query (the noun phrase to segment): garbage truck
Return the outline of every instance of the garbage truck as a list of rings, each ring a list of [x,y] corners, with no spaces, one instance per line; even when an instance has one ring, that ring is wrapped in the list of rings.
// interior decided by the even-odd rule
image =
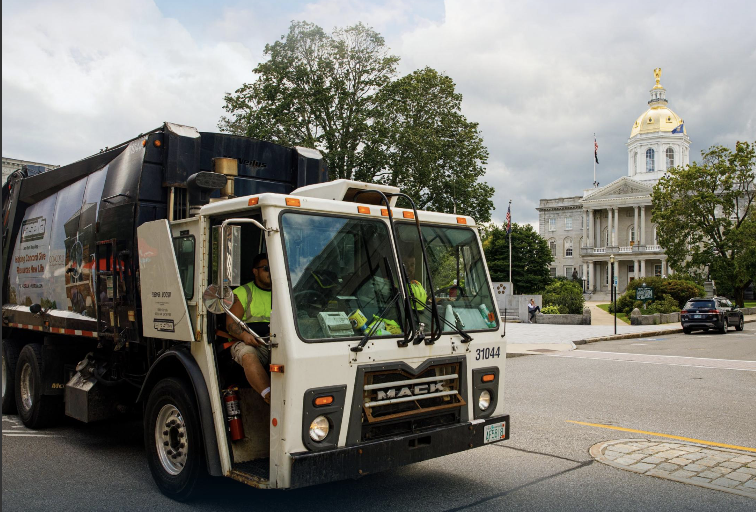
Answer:
[[[235,135],[200,132],[190,127],[166,122],[158,128],[82,160],[38,175],[16,171],[3,186],[2,411],[17,414],[28,428],[46,428],[65,415],[86,423],[122,417],[129,410],[142,414],[148,465],[159,490],[175,500],[186,500],[211,477],[229,477],[256,488],[291,489],[362,476],[508,439],[510,424],[503,399],[506,346],[477,227],[472,217],[419,210],[397,187],[344,180],[330,181],[322,153],[310,148],[288,147]],[[271,280],[270,334],[259,338],[270,350],[270,405],[249,386],[242,368],[228,355],[235,340],[226,325],[255,333],[232,312],[233,290],[253,280],[252,259],[267,253]]]

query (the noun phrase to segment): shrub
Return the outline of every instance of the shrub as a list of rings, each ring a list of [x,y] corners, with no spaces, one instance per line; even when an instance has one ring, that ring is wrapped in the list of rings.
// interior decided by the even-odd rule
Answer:
[[[559,308],[556,306],[550,305],[543,308],[542,307],[541,313],[546,314],[560,314]]]
[[[703,287],[691,281],[676,279],[664,279],[657,277],[647,277],[642,279],[634,280],[629,283],[625,293],[617,299],[617,310],[629,315],[635,307],[643,311],[641,302],[635,300],[635,290],[644,283],[653,289],[656,300],[647,304],[648,310],[654,309],[654,313],[659,312],[668,313],[680,310],[690,297],[702,296],[704,292]],[[677,304],[673,309],[672,300]],[[663,308],[665,311],[658,310]]]
[[[543,296],[543,302],[545,306],[556,306],[560,314],[582,314],[585,300],[584,299],[581,286],[579,282],[568,280],[555,280],[547,286]]]

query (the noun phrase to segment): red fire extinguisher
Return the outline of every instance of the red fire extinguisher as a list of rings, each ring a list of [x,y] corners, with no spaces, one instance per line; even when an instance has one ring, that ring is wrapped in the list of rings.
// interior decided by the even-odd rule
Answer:
[[[244,431],[242,422],[240,402],[238,387],[232,386],[225,390],[223,394],[227,415],[228,422],[232,441],[236,441],[244,438]]]

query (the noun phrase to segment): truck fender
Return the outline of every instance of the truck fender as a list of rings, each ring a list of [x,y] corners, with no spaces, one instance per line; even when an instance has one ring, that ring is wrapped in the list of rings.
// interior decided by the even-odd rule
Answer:
[[[151,367],[144,382],[137,398],[137,403],[141,403],[148,396],[150,391],[158,381],[168,376],[186,375],[193,387],[198,407],[206,454],[207,470],[211,476],[223,476],[222,472],[217,439],[208,389],[200,369],[187,347],[177,346],[169,349],[158,357]]]

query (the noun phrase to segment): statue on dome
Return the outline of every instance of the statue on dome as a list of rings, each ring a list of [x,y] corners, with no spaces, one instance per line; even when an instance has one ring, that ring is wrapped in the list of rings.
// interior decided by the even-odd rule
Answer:
[[[662,69],[660,68],[655,68],[654,70],[654,74],[656,81],[656,85],[659,86],[660,84],[660,78],[662,73]]]

